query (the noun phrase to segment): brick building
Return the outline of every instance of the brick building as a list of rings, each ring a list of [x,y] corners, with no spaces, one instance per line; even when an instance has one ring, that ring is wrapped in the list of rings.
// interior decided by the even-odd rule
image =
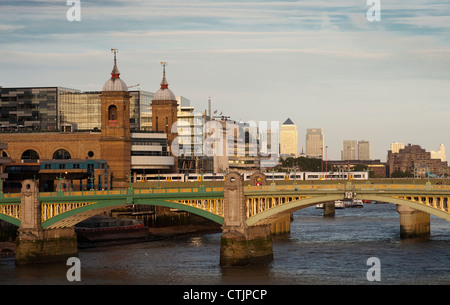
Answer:
[[[388,150],[387,162],[389,169],[389,175],[396,171],[415,173],[431,173],[435,175],[450,174],[450,169],[446,161],[441,161],[441,159],[434,159],[431,157],[431,153],[422,148],[418,145],[407,144],[409,145],[399,149],[398,153],[392,152],[392,150]]]
[[[120,79],[120,73],[117,67],[116,56],[114,53],[114,63],[110,78],[106,81],[100,94],[101,104],[101,124],[100,129],[88,131],[73,131],[65,132],[54,129],[50,132],[39,129],[25,131],[5,129],[0,132],[0,141],[8,146],[3,152],[10,158],[12,164],[19,164],[30,163],[39,164],[46,160],[60,160],[61,164],[70,160],[105,160],[108,168],[104,171],[98,172],[91,171],[91,179],[98,181],[108,181],[108,188],[118,189],[128,187],[134,158],[140,162],[139,166],[150,164],[154,165],[153,169],[159,171],[176,171],[176,163],[173,158],[166,153],[171,141],[175,136],[171,131],[172,124],[176,121],[177,103],[172,92],[169,99],[163,101],[161,109],[155,109],[153,114],[161,119],[156,128],[163,129],[158,133],[150,134],[138,133],[131,133],[130,120],[130,93],[124,81]],[[68,179],[75,179],[65,166],[61,166],[59,172],[53,174],[63,176]],[[43,95],[36,100],[32,99],[29,103],[32,115],[35,108],[39,110],[40,99],[47,98]],[[17,96],[2,97],[2,105],[11,104]],[[45,104],[52,109],[57,107],[55,97],[51,97]],[[161,88],[165,94],[168,90],[164,72]],[[52,117],[50,121],[56,127],[57,118]],[[38,121],[33,121],[34,126],[39,126]],[[83,181],[79,181],[81,190],[83,187]],[[36,120],[39,120],[40,114],[36,114]],[[165,113],[170,110],[170,116]],[[47,124],[44,130],[49,130]],[[162,139],[166,143],[159,143]],[[155,140],[159,145],[155,147]],[[133,145],[134,141],[140,145]],[[158,147],[160,151],[153,151]],[[158,156],[160,160],[154,161]]]

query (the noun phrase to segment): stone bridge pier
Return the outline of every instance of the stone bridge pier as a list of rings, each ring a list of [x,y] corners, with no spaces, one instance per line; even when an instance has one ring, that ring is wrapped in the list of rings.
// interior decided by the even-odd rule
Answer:
[[[396,209],[400,216],[400,238],[406,238],[425,237],[430,235],[430,214],[405,206],[401,205],[397,205]]]
[[[78,252],[76,234],[73,228],[49,229],[44,230],[41,225],[41,204],[39,201],[39,188],[37,182],[33,180],[24,180],[22,183],[21,196],[21,224],[18,230],[18,236],[16,239],[16,254],[15,261],[17,265],[45,262],[66,259],[72,256],[77,256]]]
[[[246,220],[246,212],[244,190],[244,182],[242,176],[237,173],[231,173],[225,176],[224,189],[224,222],[222,228],[221,246],[220,253],[220,266],[231,266],[246,265],[252,263],[263,263],[273,261],[273,251],[271,230],[270,225],[256,226],[247,227]]]

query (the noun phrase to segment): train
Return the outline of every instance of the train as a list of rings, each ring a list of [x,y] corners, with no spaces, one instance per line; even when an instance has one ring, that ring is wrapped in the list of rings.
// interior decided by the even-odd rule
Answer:
[[[273,180],[276,181],[290,181],[313,180],[348,180],[350,174],[350,180],[368,180],[368,172],[362,171],[358,171],[356,172],[278,172],[268,172],[264,173],[268,182]],[[178,174],[136,174],[134,177],[134,182],[154,182],[158,181],[163,182],[185,182],[208,181],[223,181],[226,174],[222,173],[215,173],[193,174],[180,173]],[[243,173],[243,177],[245,181],[248,181],[253,173]]]

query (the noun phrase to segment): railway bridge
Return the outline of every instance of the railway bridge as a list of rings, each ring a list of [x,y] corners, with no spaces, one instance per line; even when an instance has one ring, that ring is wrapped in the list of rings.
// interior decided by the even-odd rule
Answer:
[[[153,205],[174,208],[199,215],[222,225],[220,260],[221,265],[239,265],[273,259],[271,227],[278,219],[288,216],[295,211],[321,203],[325,203],[324,213],[334,213],[334,201],[346,199],[365,199],[396,204],[400,217],[400,236],[406,238],[430,234],[430,214],[450,221],[449,203],[450,199],[450,185],[414,184],[406,180],[401,184],[364,183],[358,184],[347,181],[337,181],[333,184],[295,184],[278,185],[267,181],[265,175],[258,172],[253,174],[249,185],[245,186],[242,175],[235,173],[228,173],[222,187],[190,187],[189,182],[184,187],[170,188],[136,189],[130,188],[119,190],[95,191],[64,191],[61,182],[57,192],[41,193],[35,180],[23,180],[21,193],[6,194],[0,191],[0,218],[18,226],[16,264],[22,264],[59,259],[77,255],[77,243],[74,225],[92,216],[115,209],[131,205]]]

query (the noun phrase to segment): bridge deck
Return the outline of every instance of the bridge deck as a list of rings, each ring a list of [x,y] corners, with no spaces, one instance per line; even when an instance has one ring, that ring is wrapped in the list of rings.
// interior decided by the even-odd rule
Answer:
[[[359,183],[355,184],[347,182],[330,184],[313,183],[309,184],[271,184],[264,186],[244,186],[244,195],[247,199],[247,217],[250,218],[262,213],[273,218],[277,212],[281,211],[280,206],[285,205],[284,212],[293,210],[301,205],[312,204],[319,201],[343,199],[346,194],[351,193],[354,198],[381,200],[397,204],[406,204],[446,219],[450,221],[449,205],[450,197],[450,185],[419,184]],[[151,204],[172,207],[196,213],[219,222],[223,219],[223,198],[224,190],[222,186],[214,187],[189,187],[115,190],[97,191],[47,192],[39,193],[39,200],[42,205],[42,222],[50,226],[69,217],[74,218],[65,225],[73,224],[78,213],[84,213],[83,217],[102,211],[129,204]],[[8,194],[0,192],[0,218],[18,225],[20,224],[20,209],[21,193]],[[272,209],[274,213],[267,213]]]

